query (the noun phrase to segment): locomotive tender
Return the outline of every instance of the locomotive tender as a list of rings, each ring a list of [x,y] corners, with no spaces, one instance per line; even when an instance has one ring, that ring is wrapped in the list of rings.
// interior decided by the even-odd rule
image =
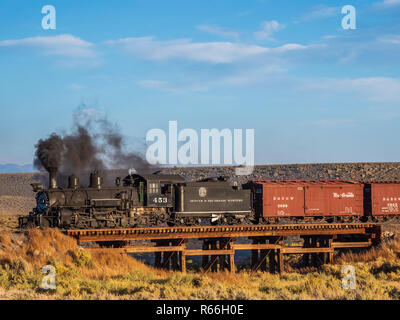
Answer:
[[[230,185],[226,178],[209,178],[193,182],[186,182],[180,175],[152,174],[131,174],[123,179],[117,178],[113,187],[103,187],[102,178],[96,170],[90,176],[90,185],[86,188],[80,187],[78,178],[71,174],[68,180],[68,188],[57,188],[55,168],[48,171],[50,180],[48,189],[43,189],[42,184],[32,184],[36,197],[37,205],[29,215],[19,218],[19,227],[50,227],[86,229],[91,228],[141,227],[164,226],[199,225],[204,223],[223,224],[301,222],[326,222],[377,221],[400,217],[400,182],[313,181],[250,181],[241,187]]]

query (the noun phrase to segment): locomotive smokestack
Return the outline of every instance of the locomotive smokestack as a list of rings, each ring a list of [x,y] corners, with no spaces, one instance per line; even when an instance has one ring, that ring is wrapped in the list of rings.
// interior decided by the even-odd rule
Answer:
[[[90,183],[89,187],[91,188],[95,188],[100,189],[101,187],[102,179],[97,170],[93,170],[95,171],[90,174]]]
[[[57,182],[56,178],[57,174],[57,168],[53,167],[51,167],[48,169],[49,175],[49,189],[56,189],[57,187]]]
[[[74,189],[78,188],[79,184],[79,180],[78,177],[77,177],[73,174],[69,176],[68,182],[68,186],[70,189]]]

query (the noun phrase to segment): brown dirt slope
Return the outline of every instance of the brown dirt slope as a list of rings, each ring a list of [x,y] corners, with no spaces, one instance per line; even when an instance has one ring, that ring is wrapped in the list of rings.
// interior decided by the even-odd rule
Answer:
[[[30,211],[34,204],[34,194],[30,185],[32,183],[36,181],[36,173],[15,173],[13,174],[0,174],[0,215],[5,215],[26,214]]]
[[[0,176],[0,196],[13,196],[28,197],[32,197],[33,195],[32,189],[30,185],[31,183],[36,182],[35,178],[37,174],[33,173],[11,173],[13,174],[6,173],[2,173]]]
[[[35,201],[34,197],[7,196],[0,196],[0,216],[19,215],[28,214],[30,210],[34,207],[35,203]]]

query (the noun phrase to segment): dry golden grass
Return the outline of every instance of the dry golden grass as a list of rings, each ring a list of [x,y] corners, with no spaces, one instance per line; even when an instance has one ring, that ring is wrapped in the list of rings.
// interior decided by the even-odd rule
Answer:
[[[24,259],[32,268],[39,268],[50,261],[55,260],[67,267],[74,265],[81,267],[80,270],[84,275],[95,277],[98,275],[105,276],[115,276],[128,273],[133,270],[139,270],[148,271],[152,268],[128,256],[109,251],[98,251],[90,253],[77,245],[76,240],[63,234],[57,229],[49,229],[44,230],[38,229],[31,229],[27,231],[19,233],[4,232],[0,233],[0,265],[7,261],[12,261],[16,259]]]
[[[320,269],[296,270],[279,275],[259,272],[253,273],[244,271],[234,274],[226,272],[205,275],[193,272],[183,273],[158,270],[144,264],[126,255],[105,251],[90,252],[78,247],[75,241],[55,229],[40,230],[34,229],[24,233],[0,232],[0,298],[5,299],[400,299],[400,241],[394,240],[379,248],[356,254],[348,253],[337,258],[334,264],[324,266]],[[342,279],[341,268],[347,264],[355,265],[357,280],[357,290],[346,290],[342,288]],[[44,276],[40,269],[48,263],[56,268],[56,290],[41,290],[41,282]]]
[[[399,258],[400,252],[400,236],[395,238],[384,242],[378,247],[374,247],[368,250],[356,253],[350,252],[346,253],[342,255],[336,259],[336,263],[340,264],[347,263],[365,262],[366,263],[374,262],[380,259],[391,260],[395,260]]]
[[[17,229],[18,223],[18,217],[14,215],[0,215],[0,232],[2,231],[6,231],[13,232]]]

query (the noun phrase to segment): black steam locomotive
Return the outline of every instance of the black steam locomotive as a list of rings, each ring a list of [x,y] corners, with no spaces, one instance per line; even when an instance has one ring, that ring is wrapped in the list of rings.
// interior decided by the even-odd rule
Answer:
[[[244,190],[237,186],[231,186],[225,177],[210,178],[194,182],[186,182],[180,175],[167,175],[158,173],[150,174],[131,174],[122,179],[117,176],[114,187],[107,187],[103,186],[102,178],[96,170],[90,174],[90,182],[89,187],[85,188],[80,187],[78,178],[72,174],[68,180],[68,188],[58,188],[56,180],[56,170],[49,170],[49,188],[45,190],[41,184],[32,184],[36,197],[36,208],[27,216],[18,218],[20,227],[56,227],[70,229],[133,227],[169,226],[186,225],[199,225],[203,223],[222,224],[235,224],[247,222],[251,219],[252,211],[250,190]]]

